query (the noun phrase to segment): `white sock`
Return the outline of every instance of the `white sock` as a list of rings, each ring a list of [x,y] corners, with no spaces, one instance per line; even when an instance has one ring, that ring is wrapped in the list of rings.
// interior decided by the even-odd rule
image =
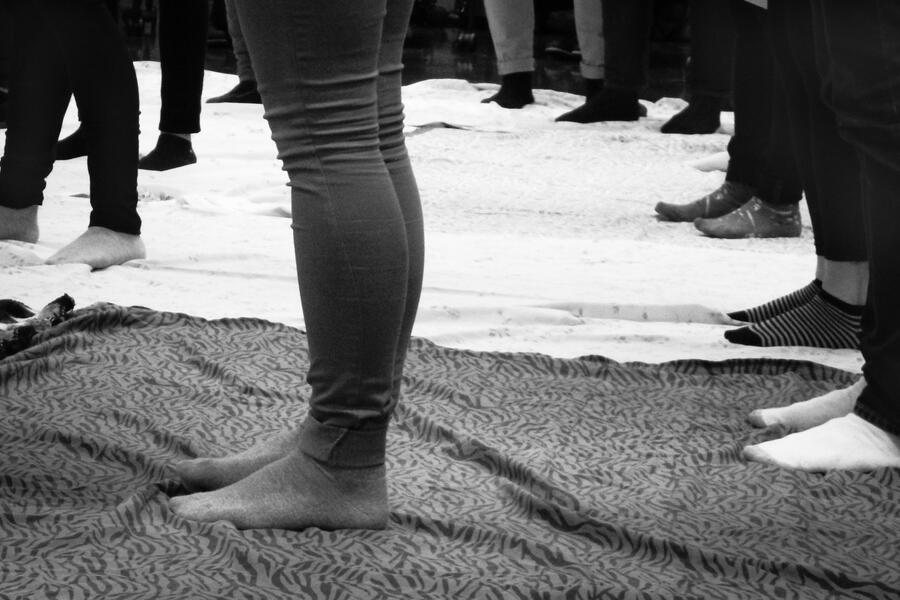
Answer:
[[[832,419],[824,424],[779,439],[745,447],[742,454],[748,460],[770,464],[785,468],[816,472],[835,470],[871,470],[884,467],[900,467],[900,436],[890,434],[854,414]]]
[[[792,431],[802,431],[823,424],[831,419],[849,414],[853,409],[856,402],[866,385],[865,379],[861,377],[858,381],[849,387],[833,391],[806,401],[797,402],[787,406],[781,407],[759,409],[752,411],[748,417],[748,421],[755,427],[767,427],[775,425],[785,425]]]

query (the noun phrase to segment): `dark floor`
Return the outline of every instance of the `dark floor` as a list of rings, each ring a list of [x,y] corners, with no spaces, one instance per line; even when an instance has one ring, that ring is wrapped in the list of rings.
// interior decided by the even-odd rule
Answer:
[[[468,27],[440,26],[424,23],[411,25],[404,55],[404,84],[434,78],[453,78],[476,82],[499,82],[490,35],[484,23],[477,20]],[[535,52],[536,68],[533,87],[582,94],[583,84],[577,58],[544,52],[549,42],[558,41],[570,46],[575,45],[574,28],[570,11],[553,15],[550,25],[535,34]],[[650,58],[649,86],[642,96],[653,101],[663,96],[680,97],[683,91],[684,66],[688,51],[683,34],[676,32],[655,35]],[[212,71],[234,73],[235,63],[227,36],[213,26],[210,30],[206,67]],[[158,60],[158,49],[152,23],[147,23],[145,27],[133,27],[127,36],[134,60]]]

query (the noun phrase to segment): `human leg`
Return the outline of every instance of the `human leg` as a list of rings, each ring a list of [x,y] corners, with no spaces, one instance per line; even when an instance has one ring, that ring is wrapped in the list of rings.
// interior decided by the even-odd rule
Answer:
[[[236,72],[240,82],[231,90],[222,95],[208,99],[206,103],[262,103],[258,92],[256,80],[241,28],[240,22],[234,4],[234,0],[225,0],[225,9],[228,29],[236,62]]]
[[[729,4],[720,0],[692,0],[690,7],[691,39],[690,46],[690,60],[686,79],[689,105],[661,126],[661,133],[701,134],[714,133],[720,127],[720,112],[728,103],[731,92],[731,80],[735,33]]]
[[[605,82],[602,90],[587,99],[583,105],[560,116],[555,120],[583,123],[610,121],[637,121],[641,115],[641,106],[638,101],[639,92],[646,86],[649,51],[649,35],[652,18],[652,3],[648,0],[602,0],[602,20],[605,56]]]
[[[70,98],[70,92],[62,53],[46,20],[32,3],[20,0],[7,4],[13,22],[12,33],[10,82],[11,86],[8,104],[8,128],[6,134],[4,155],[0,161],[0,238],[31,242],[36,242],[39,237],[37,216],[38,206],[42,203],[45,180],[53,167],[53,150]]]
[[[384,458],[388,420],[397,400],[397,365],[414,309],[408,295],[412,260],[406,230],[418,230],[416,215],[403,212],[417,209],[418,201],[398,197],[416,189],[411,174],[391,177],[406,170],[387,130],[402,127],[398,104],[395,118],[382,118],[376,76],[380,49],[389,39],[387,25],[397,10],[404,29],[412,3],[400,0],[385,2],[319,0],[299,5],[285,0],[266,0],[264,5],[239,1],[238,7],[274,139],[291,181],[300,291],[310,350],[310,411],[288,453],[233,484],[214,492],[173,499],[173,508],[186,517],[204,520],[226,518],[241,527],[383,527],[388,518]],[[412,187],[406,191],[395,190],[395,180]],[[399,62],[390,79],[399,83]],[[284,44],[295,45],[295,53],[284,53]]]
[[[161,89],[160,134],[156,147],[139,161],[139,168],[150,170],[166,170],[195,163],[196,159],[190,140],[191,134],[200,132],[200,118],[208,21],[208,2],[204,0],[159,0],[159,39],[160,61],[162,73]]]
[[[534,101],[532,90],[532,77],[534,69],[533,51],[535,18],[534,11],[534,2],[530,0],[485,0],[484,7],[497,59],[497,66],[501,79],[501,87],[498,92],[481,102],[494,102],[505,108],[520,108]]]

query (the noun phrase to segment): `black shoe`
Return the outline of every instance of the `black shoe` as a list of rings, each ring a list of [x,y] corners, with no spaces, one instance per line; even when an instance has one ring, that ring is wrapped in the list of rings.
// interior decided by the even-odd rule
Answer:
[[[742,206],[752,199],[755,191],[751,186],[742,183],[730,181],[725,181],[719,188],[697,200],[683,204],[675,204],[663,202],[656,203],[655,210],[661,220],[677,222],[692,222],[698,219],[714,219],[728,214]]]
[[[138,169],[163,171],[196,163],[197,159],[190,141],[169,133],[161,133],[158,139],[156,147],[149,153],[138,160]]]
[[[722,108],[722,102],[719,98],[697,94],[686,107],[663,124],[660,131],[665,134],[709,134],[714,133],[720,128],[720,112]]]
[[[240,81],[234,88],[222,95],[210,98],[205,102],[209,103],[250,103],[261,104],[261,98],[257,88],[257,83],[252,79],[247,81]]]
[[[68,160],[87,155],[87,137],[80,125],[79,128],[67,137],[58,141],[56,145],[56,160]]]

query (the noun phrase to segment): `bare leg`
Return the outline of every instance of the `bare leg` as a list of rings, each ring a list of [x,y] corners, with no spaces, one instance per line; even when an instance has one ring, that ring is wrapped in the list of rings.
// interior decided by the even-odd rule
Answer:
[[[0,240],[14,240],[34,243],[38,241],[39,237],[39,231],[37,218],[38,206],[32,206],[20,209],[16,209],[0,206]]]
[[[145,248],[140,236],[117,232],[104,227],[92,226],[77,238],[47,259],[47,264],[84,263],[89,265],[95,270],[121,264],[131,260],[145,258],[146,254]]]

